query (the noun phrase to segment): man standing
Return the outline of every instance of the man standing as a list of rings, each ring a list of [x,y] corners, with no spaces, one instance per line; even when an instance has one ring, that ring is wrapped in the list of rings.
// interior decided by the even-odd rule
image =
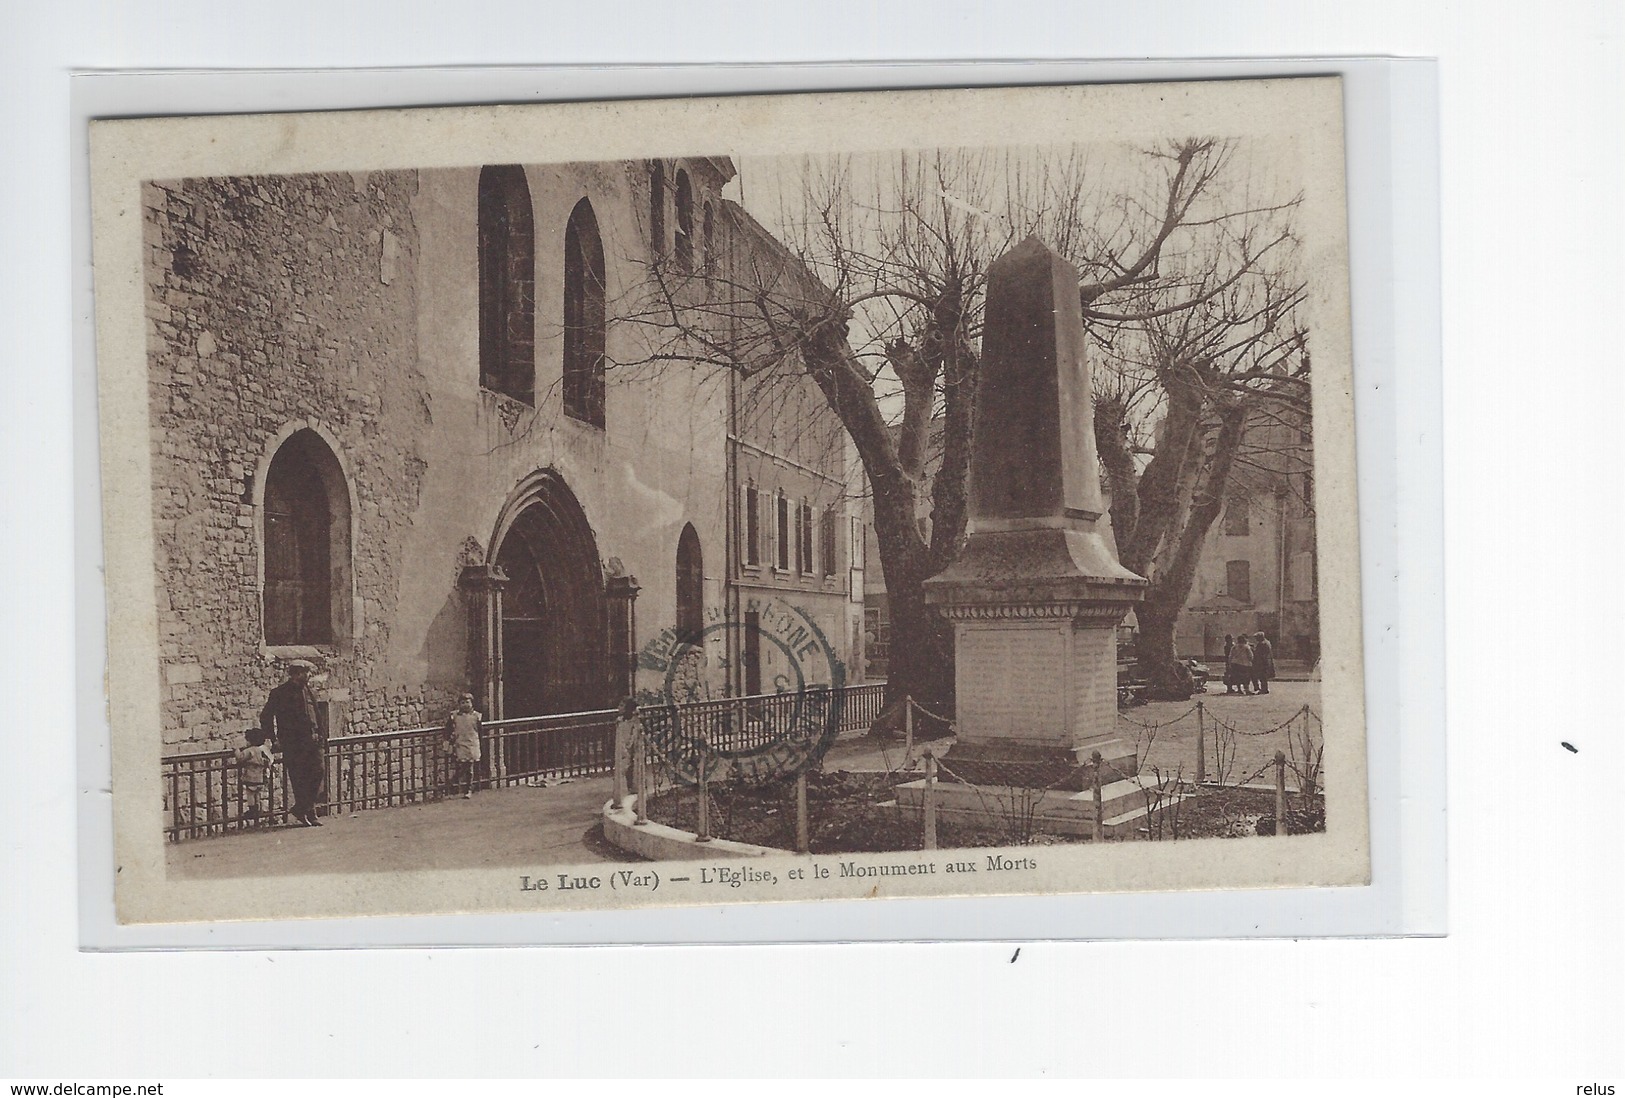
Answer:
[[[321,826],[315,813],[322,798],[325,766],[325,731],[322,727],[315,695],[309,684],[312,665],[304,660],[293,660],[287,666],[287,680],[272,690],[260,716],[260,725],[268,740],[280,745],[294,798],[290,816],[304,826]]]
[[[1272,644],[1263,631],[1255,633],[1253,648],[1254,652],[1254,661],[1253,674],[1256,693],[1269,694],[1269,682],[1275,672]]]

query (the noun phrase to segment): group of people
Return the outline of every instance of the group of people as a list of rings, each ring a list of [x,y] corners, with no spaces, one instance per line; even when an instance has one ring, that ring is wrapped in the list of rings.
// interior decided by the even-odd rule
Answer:
[[[1273,647],[1264,632],[1258,631],[1249,638],[1245,633],[1238,638],[1227,633],[1224,643],[1225,675],[1226,694],[1269,694],[1269,683],[1275,674]]]
[[[314,665],[298,658],[287,665],[287,681],[272,689],[259,717],[259,726],[244,733],[245,745],[235,750],[246,820],[255,821],[268,816],[276,757],[272,748],[279,749],[287,774],[293,802],[288,811],[289,820],[299,826],[322,826],[319,816],[325,797],[325,762],[327,735],[310,681]],[[482,714],[474,708],[473,694],[465,693],[444,724],[444,736],[455,770],[452,789],[471,799],[481,757]]]

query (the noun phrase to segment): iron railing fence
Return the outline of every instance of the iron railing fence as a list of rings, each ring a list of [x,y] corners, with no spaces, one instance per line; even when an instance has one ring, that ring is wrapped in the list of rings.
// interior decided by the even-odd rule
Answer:
[[[441,725],[331,738],[326,749],[326,806],[331,815],[437,800],[447,795],[455,770]],[[613,710],[484,721],[479,779],[484,786],[510,786],[608,772],[613,752]],[[249,819],[249,797],[231,749],[165,756],[161,759],[166,837],[173,842],[219,834],[255,823],[285,823],[292,800],[285,767],[278,764],[260,817]],[[686,703],[640,713],[646,725],[687,744],[703,740],[718,752],[763,748],[809,719],[823,719],[837,692],[824,687],[799,695],[767,695]],[[865,732],[882,711],[884,682],[840,688],[839,733]]]

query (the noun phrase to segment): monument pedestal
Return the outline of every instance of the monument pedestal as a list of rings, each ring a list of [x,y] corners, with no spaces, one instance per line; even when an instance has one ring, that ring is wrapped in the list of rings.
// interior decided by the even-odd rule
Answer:
[[[937,819],[985,827],[1006,828],[1014,826],[1070,836],[1092,835],[1095,812],[1092,789],[1080,791],[1032,789],[1019,786],[974,786],[938,781],[933,794]],[[1102,833],[1105,838],[1133,837],[1146,824],[1148,790],[1152,800],[1158,799],[1150,781],[1143,786],[1134,780],[1120,779],[1102,787]],[[916,780],[896,787],[898,810],[916,817],[923,813],[926,781]],[[1163,796],[1160,803],[1167,804],[1170,797]]]
[[[939,794],[950,814],[997,815],[989,796],[1045,806],[1040,816],[1070,830],[1094,823],[1092,756],[1100,753],[1102,795],[1112,790],[1107,816],[1141,796],[1135,752],[1116,739],[1116,627],[1142,595],[1147,581],[1124,568],[1099,524],[1104,512],[1076,270],[1033,237],[990,264],[975,437],[970,470],[970,534],[956,562],[926,582],[926,598],[954,627],[956,670],[956,744],[941,758]],[[914,782],[898,789],[899,805],[915,804]]]
[[[1144,581],[1123,569],[1088,519],[1063,517],[1042,527],[999,531],[978,529],[955,565],[929,582],[927,599],[954,625],[956,660],[957,742],[942,759],[945,778],[974,784],[1087,789],[1093,783],[1087,765],[1095,751],[1102,755],[1102,784],[1134,776],[1139,770],[1134,750],[1116,737],[1116,627],[1139,596]]]

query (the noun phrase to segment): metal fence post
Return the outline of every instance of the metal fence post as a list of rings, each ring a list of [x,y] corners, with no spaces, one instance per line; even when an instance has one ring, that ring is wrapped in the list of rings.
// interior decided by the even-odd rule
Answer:
[[[938,764],[934,753],[927,749],[925,756],[925,768],[923,814],[923,850],[937,850],[938,839],[937,835],[936,790]]]
[[[798,853],[810,853],[810,835],[807,782],[807,774],[804,769],[797,776],[795,789],[796,801],[796,847]]]
[[[1195,780],[1198,785],[1204,784],[1206,777],[1205,750],[1204,719],[1204,702],[1198,701],[1195,706],[1198,726],[1198,734],[1196,744],[1196,775]]]
[[[914,704],[911,696],[905,695],[904,702],[905,746],[905,759],[911,756],[912,752],[914,735]]]
[[[697,747],[698,773],[698,831],[696,841],[702,843],[709,842],[711,838],[710,832],[709,811],[708,782],[706,768],[706,754],[704,745],[700,743]]]
[[[1287,834],[1286,821],[1285,775],[1286,761],[1285,753],[1277,749],[1274,760],[1276,771],[1276,793],[1275,802],[1276,824],[1276,836],[1283,836]]]
[[[1098,750],[1091,753],[1092,786],[1094,817],[1092,833],[1092,841],[1099,842],[1104,840],[1103,802],[1101,782],[1102,756]]]

